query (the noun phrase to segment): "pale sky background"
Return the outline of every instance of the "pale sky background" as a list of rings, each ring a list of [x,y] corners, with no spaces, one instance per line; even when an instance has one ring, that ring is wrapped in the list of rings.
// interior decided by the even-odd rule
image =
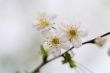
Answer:
[[[89,35],[85,38],[83,38],[83,42],[89,40],[109,31],[110,31],[110,0],[0,0],[0,73],[15,73],[16,70],[20,70],[24,73],[23,71],[32,71],[41,62],[41,58],[39,54],[38,53],[41,36],[33,27],[33,24],[36,19],[37,13],[41,12],[45,12],[55,14],[58,16],[56,20],[57,21],[63,22],[67,22],[71,23],[76,20],[76,22],[80,20],[85,29],[87,29]],[[94,73],[110,73],[110,58],[107,53],[108,50],[110,46],[109,44],[110,42],[110,36],[106,38],[108,39],[107,43],[102,47],[99,47],[95,45],[89,44],[85,45],[80,48],[76,50],[77,55],[76,53],[75,61],[82,64],[88,68]],[[41,73],[77,73],[75,69],[70,69],[68,65],[62,65],[61,62],[61,58],[60,58],[48,64],[44,67],[41,69]],[[78,73],[82,73],[84,72],[81,72],[80,68],[84,68],[78,64],[78,68],[76,69],[80,72]],[[86,71],[88,70],[82,69],[85,71],[84,73],[90,73]]]

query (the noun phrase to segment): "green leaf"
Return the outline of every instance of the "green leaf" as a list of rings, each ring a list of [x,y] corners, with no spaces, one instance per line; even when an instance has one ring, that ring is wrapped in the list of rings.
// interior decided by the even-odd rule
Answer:
[[[65,53],[63,57],[64,57],[64,58],[63,62],[62,60],[63,64],[69,62],[71,59],[71,57],[69,53]]]
[[[70,59],[69,64],[71,68],[75,68],[76,66],[75,62],[72,60],[71,61]]]
[[[48,57],[48,52],[44,49],[43,45],[41,45],[40,50],[41,55],[44,57]]]
[[[72,59],[71,55],[69,53],[65,53],[63,57],[64,59],[62,62],[64,63],[62,64],[69,63],[70,67],[72,68],[76,67],[76,65],[74,61]]]

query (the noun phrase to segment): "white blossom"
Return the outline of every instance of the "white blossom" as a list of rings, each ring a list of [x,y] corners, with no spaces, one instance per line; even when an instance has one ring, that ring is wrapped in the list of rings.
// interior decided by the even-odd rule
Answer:
[[[80,30],[82,29],[78,26],[73,24],[68,25],[70,24],[61,24],[59,27],[60,32],[63,33],[68,40],[71,44],[72,45],[76,48],[79,48],[82,44],[81,37],[83,37],[87,35],[87,34],[84,30]]]
[[[63,35],[62,33],[57,33],[59,32],[55,33],[57,32],[51,32],[53,33],[46,35],[49,37],[45,37],[44,40],[43,47],[47,50],[49,54],[54,54],[52,55],[57,56],[61,54],[61,49],[69,49],[70,47],[70,45],[68,41]]]
[[[45,31],[46,30],[47,31],[54,23],[54,21],[53,20],[57,17],[54,15],[49,15],[45,13],[42,13],[38,15],[37,20],[34,26],[35,26],[37,30],[41,30]]]

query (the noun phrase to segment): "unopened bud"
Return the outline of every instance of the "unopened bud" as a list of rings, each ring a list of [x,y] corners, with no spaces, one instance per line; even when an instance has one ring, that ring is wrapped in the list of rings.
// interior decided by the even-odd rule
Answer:
[[[99,46],[103,46],[105,44],[106,40],[104,37],[98,37],[97,39],[96,37],[95,44],[97,44]]]

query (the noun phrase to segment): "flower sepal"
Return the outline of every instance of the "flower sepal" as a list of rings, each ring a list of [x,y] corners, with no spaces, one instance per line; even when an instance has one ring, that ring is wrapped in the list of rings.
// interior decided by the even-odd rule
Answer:
[[[71,55],[69,53],[65,53],[63,57],[64,59],[62,62],[63,64],[68,63],[71,69],[72,68],[76,67],[76,65],[74,61],[72,59]]]
[[[43,58],[47,58],[48,57],[48,53],[44,48],[42,44],[40,47],[40,52],[43,57]]]

